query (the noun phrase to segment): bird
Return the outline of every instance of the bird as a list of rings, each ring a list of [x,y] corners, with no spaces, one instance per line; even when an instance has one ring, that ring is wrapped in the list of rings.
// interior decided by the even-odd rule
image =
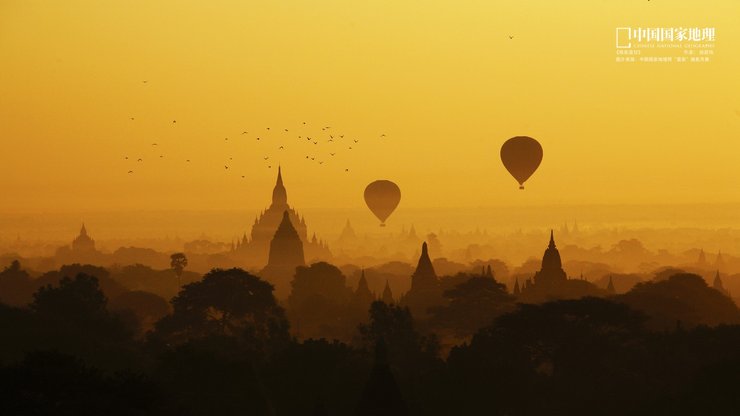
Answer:
[[[228,141],[228,138],[223,139],[226,141]]]
[[[268,165],[268,168],[271,168],[271,165]]]
[[[147,80],[143,80],[142,83],[146,83],[145,84],[149,82]]]
[[[360,141],[358,139],[354,139],[354,142],[357,143]]]
[[[230,169],[228,168],[230,167],[225,165],[224,168],[226,169]]]
[[[163,158],[163,155],[158,156],[161,158]]]
[[[255,139],[259,141],[261,139],[258,137]]]
[[[514,38],[514,36],[512,35],[510,35],[508,36],[510,40]]]
[[[133,170],[129,170],[128,173],[129,174],[133,173]]]
[[[309,156],[306,156],[306,159],[309,159]]]
[[[319,164],[323,164],[323,161],[319,161]]]
[[[330,138],[333,138],[333,135],[330,135]]]
[[[315,157],[311,157],[312,162],[314,159],[315,161]]]
[[[331,156],[334,156],[336,154],[334,153],[330,153]]]
[[[143,161],[140,157],[137,161],[138,162],[142,162]]]
[[[285,132],[288,132],[288,129],[284,129]]]
[[[353,147],[349,146],[349,150],[352,150],[352,148]]]
[[[333,139],[329,139],[328,142],[333,142]]]
[[[268,160],[269,158],[270,157],[266,156],[265,155],[264,160]]]
[[[284,149],[284,146],[280,146],[279,149]]]
[[[128,156],[125,156],[124,159],[127,160],[129,159]]]
[[[190,162],[190,159],[187,159],[186,162]]]
[[[343,138],[344,138],[344,135],[341,135],[338,137]]]
[[[270,128],[268,127],[265,129],[270,130]]]
[[[130,121],[131,119],[133,122],[134,118],[135,117],[130,117]]]
[[[380,137],[386,137],[386,134],[381,134]]]
[[[178,121],[174,120],[172,122],[173,124],[177,122]]]
[[[248,132],[246,131],[244,131],[240,134],[245,135],[243,134],[248,134]]]
[[[156,146],[159,144],[156,143],[152,143],[152,146]]]
[[[319,143],[316,141],[314,141],[313,144],[315,144],[315,145]]]
[[[245,175],[241,175],[241,178],[245,178]]]
[[[345,172],[349,172],[349,169],[347,168],[346,167]]]
[[[304,125],[307,123],[305,121],[301,123]]]

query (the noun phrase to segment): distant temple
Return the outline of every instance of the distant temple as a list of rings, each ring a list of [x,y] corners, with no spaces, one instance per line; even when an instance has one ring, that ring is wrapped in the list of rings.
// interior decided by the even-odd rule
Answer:
[[[88,234],[85,226],[83,222],[79,235],[72,241],[72,253],[91,253],[96,251],[95,246],[95,242]]]
[[[566,272],[562,269],[562,263],[560,255],[555,243],[553,230],[551,230],[550,240],[547,248],[544,253],[541,268],[533,277],[533,279],[527,279],[522,287],[518,289],[518,280],[514,290],[520,289],[519,299],[526,302],[540,302],[557,299],[564,299],[579,298],[585,296],[598,296],[604,294],[604,290],[585,280],[579,279],[568,279]]]
[[[411,275],[411,289],[401,298],[400,303],[409,308],[414,316],[425,317],[428,313],[429,307],[434,306],[441,294],[441,286],[428,253],[428,247],[426,242],[423,242],[421,252],[415,272]]]
[[[290,291],[290,283],[294,276],[296,267],[301,266],[305,266],[304,247],[298,232],[291,222],[289,211],[285,210],[283,214],[282,219],[270,242],[269,249],[267,266],[259,274],[275,286],[276,297],[286,297]]]
[[[536,273],[534,277],[534,285],[551,286],[557,285],[567,280],[567,275],[563,269],[559,252],[555,244],[552,230],[548,247],[545,251],[542,262],[541,270]]]
[[[309,260],[330,260],[332,256],[327,244],[322,240],[318,240],[315,234],[309,241],[307,230],[307,226],[304,218],[299,216],[295,210],[288,205],[286,188],[283,183],[281,170],[279,166],[276,184],[273,190],[271,205],[255,219],[249,238],[245,233],[241,240],[234,244],[234,252],[244,256],[247,263],[254,266],[261,267],[267,264],[271,242],[283,218],[284,213],[288,213],[289,221],[303,244],[305,258]]]
[[[55,256],[57,261],[62,264],[74,262],[81,263],[97,263],[100,259],[101,253],[96,249],[94,240],[90,237],[83,222],[78,236],[74,238],[70,245],[59,247],[56,251]]]
[[[713,283],[712,287],[721,293],[727,296],[730,296],[729,292],[725,289],[722,280],[721,281],[719,270],[717,270]]]

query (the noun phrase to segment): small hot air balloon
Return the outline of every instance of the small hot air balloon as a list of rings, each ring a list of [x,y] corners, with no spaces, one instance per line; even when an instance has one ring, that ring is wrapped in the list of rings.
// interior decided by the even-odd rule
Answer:
[[[501,159],[508,172],[517,180],[520,186],[519,189],[524,189],[524,183],[536,170],[542,161],[543,153],[542,145],[533,138],[525,136],[517,136],[508,140],[502,145],[500,153]]]
[[[368,207],[381,222],[380,226],[385,227],[385,221],[391,214],[399,204],[401,196],[400,188],[393,182],[386,180],[378,180],[371,183],[365,188],[364,197],[366,203]]]

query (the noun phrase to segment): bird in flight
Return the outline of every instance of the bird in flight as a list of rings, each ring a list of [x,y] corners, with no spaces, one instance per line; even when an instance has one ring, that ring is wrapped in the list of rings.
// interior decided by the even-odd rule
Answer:
[[[225,141],[228,141],[228,138],[225,138]]]
[[[284,146],[280,146],[279,149],[284,149]]]
[[[229,167],[225,165],[224,167],[225,169],[229,169]]]
[[[129,170],[128,173],[129,174],[133,173],[133,170]]]
[[[258,137],[255,139],[259,141],[261,139]]]
[[[345,172],[349,172],[349,169],[347,168],[346,167]]]
[[[319,164],[323,164],[324,162],[323,161],[319,161]]]
[[[135,117],[130,117],[130,121],[131,119],[133,122],[134,118]]]
[[[163,155],[158,156],[161,158],[163,158]]]
[[[152,143],[152,146],[156,146],[159,144],[156,143]]]
[[[301,123],[304,125],[307,123],[305,121]]]
[[[140,157],[137,161],[138,162],[142,162],[143,161]]]
[[[330,153],[331,156],[334,156],[336,154],[334,153]]]
[[[186,162],[190,162],[190,159],[187,159]]]
[[[128,156],[125,156],[124,159],[127,160],[129,159]]]
[[[268,160],[269,158],[270,157],[266,156],[265,155],[264,160]]]
[[[288,129],[284,129],[285,132],[288,132]]]
[[[514,36],[512,35],[510,35],[508,36],[510,40],[514,38]]]
[[[244,131],[240,134],[245,135],[243,134],[248,134],[248,132],[246,131]]]
[[[244,180],[245,176],[246,175],[241,175],[241,179],[242,177]]]
[[[349,150],[352,150],[352,148],[353,147],[349,146]]]
[[[172,123],[174,124],[178,121],[175,120],[173,120]]]
[[[357,143],[360,141],[358,139],[354,139],[354,142]]]
[[[270,130],[270,128],[268,127],[265,129]]]
[[[386,134],[381,134],[380,137],[386,137]]]
[[[319,143],[316,141],[314,141],[313,144],[315,144],[315,145]]]
[[[145,84],[149,82],[147,80],[143,80],[143,81],[141,82]]]

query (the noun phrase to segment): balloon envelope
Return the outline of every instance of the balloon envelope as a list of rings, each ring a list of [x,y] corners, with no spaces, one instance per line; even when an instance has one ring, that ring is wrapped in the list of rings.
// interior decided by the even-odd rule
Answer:
[[[378,180],[371,183],[365,188],[364,197],[366,203],[368,207],[381,222],[381,226],[385,226],[384,222],[396,208],[400,201],[401,195],[399,187],[393,182],[386,180]]]
[[[519,183],[520,189],[524,189],[524,183],[536,170],[540,164],[543,156],[543,150],[540,144],[535,139],[525,136],[517,136],[508,140],[502,145],[500,153],[501,159],[504,165],[509,172]]]

